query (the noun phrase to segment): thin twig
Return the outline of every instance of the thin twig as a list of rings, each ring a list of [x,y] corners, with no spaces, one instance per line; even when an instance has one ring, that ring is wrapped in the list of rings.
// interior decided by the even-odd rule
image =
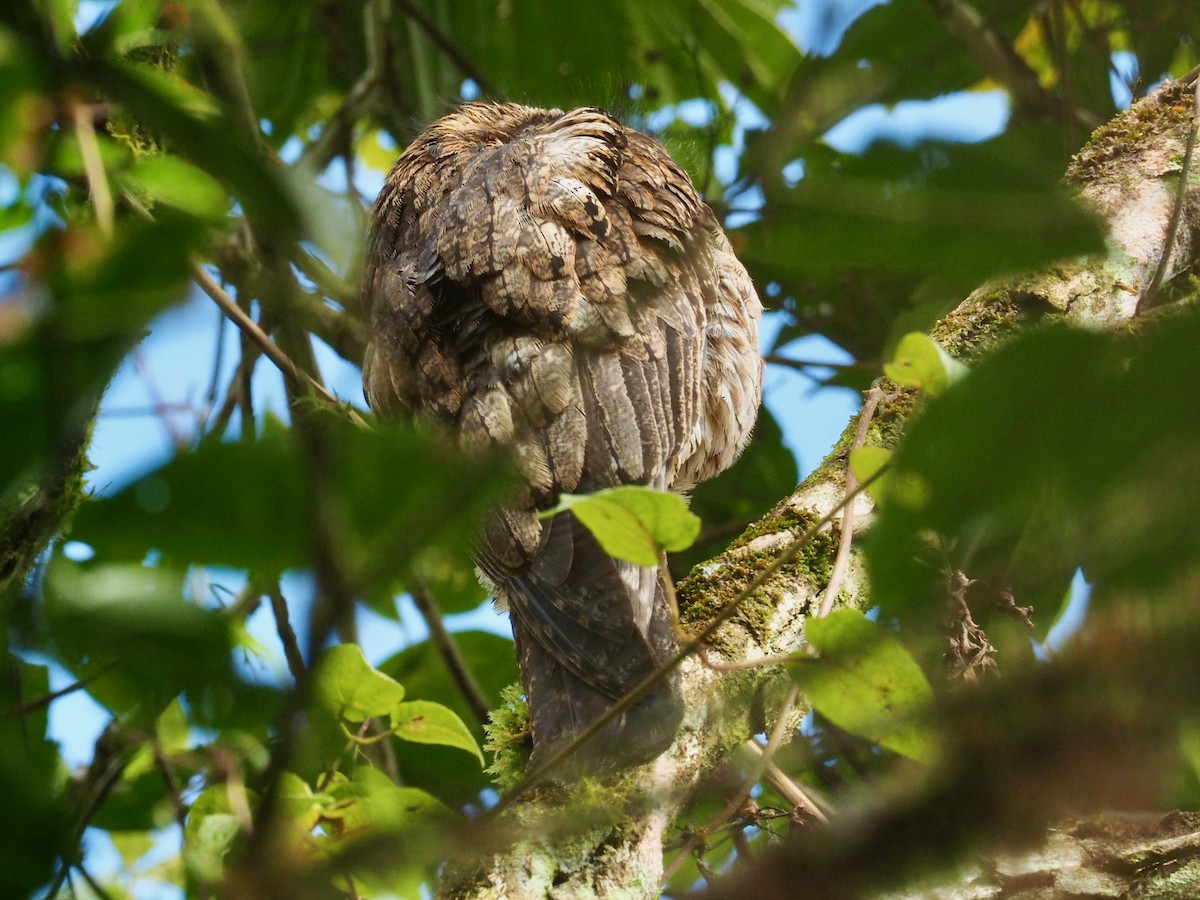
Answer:
[[[83,801],[73,825],[69,846],[73,854],[79,848],[83,835],[89,824],[113,789],[132,758],[132,750],[123,744],[123,738],[117,724],[114,719],[96,740],[91,765],[76,794]],[[73,864],[63,854],[60,866],[46,895],[47,900],[53,900],[58,894],[68,877]]]
[[[800,360],[774,353],[764,355],[764,361],[768,363],[796,369],[817,368],[827,368],[839,370],[879,371],[880,366],[878,362],[857,360],[849,363],[842,363],[814,360]]]
[[[193,278],[201,288],[235,324],[290,381],[310,388],[319,398],[338,410],[345,410],[350,420],[360,427],[367,427],[365,420],[355,411],[346,407],[320,383],[309,374],[300,370],[284,352],[208,273],[197,263],[193,263]]]
[[[48,706],[55,701],[76,691],[86,688],[90,683],[109,671],[115,666],[118,660],[114,659],[102,665],[85,677],[63,688],[47,694],[26,703],[11,708],[4,713],[5,716],[19,717]]]
[[[83,878],[88,885],[90,890],[94,892],[99,900],[112,900],[112,895],[107,892],[91,875],[81,863],[75,866],[75,868]],[[74,895],[74,890],[71,891]]]
[[[832,609],[847,567],[852,544],[855,519],[853,504],[845,503],[842,513],[840,542],[828,583],[817,613],[817,617],[826,617]],[[867,392],[863,408],[860,412],[850,453],[864,446],[871,422],[877,408],[884,395],[878,385],[873,385]],[[857,479],[847,459],[845,480],[847,495],[855,493],[858,487]]]
[[[496,97],[497,92],[491,83],[475,65],[453,42],[448,39],[428,17],[408,0],[395,0],[395,6],[399,9],[421,29],[432,44],[448,57],[463,74],[477,85],[481,94]]]
[[[294,630],[291,626],[288,607],[277,582],[267,593],[269,598],[277,632],[283,646],[289,670],[294,679],[299,680],[304,676],[307,668]]]
[[[154,762],[165,784],[174,815],[182,837],[186,834],[188,808],[183,801],[179,785],[164,753],[161,741],[155,736],[152,743]],[[207,887],[202,881],[198,881],[198,900],[208,900],[209,894]]]
[[[696,649],[697,656],[703,665],[708,669],[719,672],[729,672],[763,667],[773,665],[783,665],[797,661],[803,657],[804,653],[776,655],[758,657],[753,659],[729,662],[721,662],[710,658],[705,647],[701,646]]]
[[[828,822],[828,817],[820,805],[807,794],[804,789],[789,777],[771,760],[767,760],[763,776],[780,795],[795,808],[801,809],[807,814],[821,823]],[[764,751],[755,740],[749,740],[743,746],[748,753],[763,757]]]
[[[372,99],[379,84],[379,78],[376,72],[368,70],[358,80],[344,98],[341,104],[319,136],[301,152],[301,161],[312,166],[315,171],[321,171],[334,159],[349,141],[354,124]],[[347,188],[354,190],[352,182]]]
[[[489,724],[491,708],[466,660],[446,627],[436,600],[428,585],[418,579],[410,587],[410,594],[417,608],[429,628],[431,640],[438,651],[459,692],[475,717],[481,725]]]
[[[191,445],[191,440],[175,425],[169,405],[164,399],[145,355],[140,347],[133,351],[133,360],[135,369],[149,397],[157,418],[161,424],[173,448],[177,451],[184,450]]]
[[[1148,309],[1164,278],[1173,250],[1182,217],[1185,197],[1189,188],[1188,181],[1191,162],[1195,147],[1200,120],[1200,84],[1193,88],[1194,99],[1192,119],[1179,175],[1179,183],[1173,212],[1166,231],[1163,249],[1151,280],[1139,297],[1134,313],[1135,317],[1144,313]]]
[[[978,9],[962,0],[927,0],[930,6],[948,31],[958,39],[967,51],[987,74],[1001,83],[1012,95],[1018,109],[1076,126],[1089,133],[1101,123],[1095,115],[1079,106],[1068,106],[1041,85],[1037,75],[1004,34],[987,23]]]
[[[723,808],[691,836],[671,862],[664,869],[659,884],[663,887],[691,854],[699,842],[697,835],[707,836],[727,821],[740,808],[755,786],[761,779],[769,762],[782,744],[789,729],[788,721],[799,694],[799,687],[794,682],[790,687],[782,706],[766,747],[754,762],[738,790],[732,795]]]

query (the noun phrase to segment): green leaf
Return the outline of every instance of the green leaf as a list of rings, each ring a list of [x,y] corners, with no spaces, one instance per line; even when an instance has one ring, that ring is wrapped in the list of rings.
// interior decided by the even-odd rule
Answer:
[[[351,722],[361,722],[368,718],[387,716],[403,699],[405,691],[402,685],[370,666],[357,644],[342,644],[330,648],[322,655],[314,676],[314,690],[319,701],[337,715]]]
[[[391,712],[391,732],[403,740],[419,743],[436,744],[462,749],[476,756],[482,765],[484,761],[482,753],[469,730],[457,714],[443,705],[427,701],[411,701],[398,704]]]
[[[361,829],[384,830],[402,830],[429,820],[431,816],[439,817],[449,812],[434,796],[418,788],[396,786],[383,772],[363,766],[356,769],[350,781],[335,781],[326,791],[335,803],[324,811],[324,818],[339,820],[345,832],[356,832]]]
[[[120,179],[127,189],[205,220],[221,220],[229,211],[229,198],[219,183],[203,170],[179,158],[166,155],[156,155],[139,159],[126,171],[121,174]]]
[[[864,446],[853,449],[849,455],[849,465],[860,486],[872,478],[891,461],[892,451],[884,448],[869,446]],[[865,489],[876,503],[881,503],[887,491],[888,474],[884,473]]]
[[[108,835],[118,852],[121,856],[126,868],[132,868],[151,848],[154,844],[154,838],[150,831],[129,831],[109,830]]]
[[[83,151],[76,133],[72,132],[64,132],[54,146],[54,151],[48,165],[53,172],[61,177],[77,177],[84,176],[87,170]],[[98,152],[99,160],[104,170],[110,173],[114,170],[122,168],[128,163],[132,155],[128,147],[103,134],[94,135]]]
[[[396,741],[393,746],[400,766],[413,783],[424,785],[450,805],[459,806],[473,802],[481,790],[490,786],[489,780],[471,758],[455,749],[436,745]],[[439,703],[452,709],[468,725],[476,741],[483,741],[483,732],[475,714],[464,700],[433,641],[426,640],[404,649],[379,665],[379,669],[404,684],[408,695]],[[519,680],[513,641],[509,638],[481,631],[454,632],[453,639],[470,666],[486,702],[493,707],[499,706],[502,690]]]
[[[808,643],[819,652],[819,659],[793,667],[793,673],[815,708],[839,727],[867,738],[902,755],[923,762],[930,761],[934,748],[932,733],[920,718],[929,713],[933,694],[921,668],[889,630],[865,618],[860,611],[845,609],[806,622]]]
[[[923,389],[930,397],[940,393],[952,382],[959,379],[966,371],[966,367],[952,357],[928,335],[917,332],[910,332],[901,339],[890,361],[883,365],[884,374],[899,385]]]
[[[86,688],[91,695],[114,712],[133,712],[156,720],[170,701],[182,691],[202,691],[233,681],[229,622],[223,613],[202,608],[184,598],[182,572],[130,564],[78,564],[56,554],[45,572],[45,614],[62,662],[78,676],[96,675]]]
[[[539,514],[543,519],[569,509],[595,537],[603,549],[613,557],[646,566],[657,565],[660,552],[687,549],[699,534],[700,520],[688,510],[686,501],[677,494],[634,485],[627,485],[603,490],[587,495],[562,494],[556,506]]]
[[[290,431],[271,427],[256,442],[204,443],[196,452],[181,455],[112,496],[84,506],[76,517],[75,536],[105,555],[140,559],[151,547],[174,559],[271,572],[310,565],[311,536],[307,524],[309,482],[304,473],[304,456]],[[363,582],[390,586],[420,551],[436,544],[445,558],[454,554],[467,570],[476,524],[499,498],[508,481],[498,460],[468,459],[439,438],[406,425],[382,425],[367,431],[333,419],[326,422],[333,451],[324,471],[347,514],[347,545],[355,548]]]
[[[221,877],[225,858],[235,846],[241,834],[241,825],[230,799],[230,792],[240,792],[241,805],[248,811],[257,803],[257,795],[233,784],[221,784],[206,788],[191,805],[185,826],[184,841],[184,858],[189,869],[205,880],[216,881]]]
[[[307,783],[295,773],[285,771],[280,773],[276,786],[276,791],[285,814],[291,818],[301,832],[306,833],[311,831],[317,824],[324,810],[324,801],[323,796],[315,794]]]

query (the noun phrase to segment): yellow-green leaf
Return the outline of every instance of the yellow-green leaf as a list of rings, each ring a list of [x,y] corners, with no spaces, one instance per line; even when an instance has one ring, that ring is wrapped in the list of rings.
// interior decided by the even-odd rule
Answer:
[[[929,761],[934,748],[932,733],[924,720],[932,700],[932,690],[920,667],[888,629],[867,619],[858,610],[836,610],[826,617],[807,621],[807,639],[820,658],[794,666],[793,673],[815,708],[838,727],[860,735],[902,755],[920,761]]]
[[[396,786],[385,774],[368,767],[359,767],[350,780],[336,781],[326,790],[335,803],[324,811],[324,818],[340,820],[344,833],[353,833],[362,828],[395,830],[406,828],[423,820],[428,816],[446,814],[447,808],[430,794],[416,788]]]
[[[370,666],[357,644],[342,644],[329,649],[322,656],[315,675],[315,688],[317,696],[325,706],[350,722],[360,722],[368,718],[388,715],[404,696],[404,688],[399,683]]]
[[[457,714],[441,704],[427,701],[412,701],[398,704],[391,713],[392,732],[401,739],[418,743],[438,744],[462,749],[476,756],[482,765],[484,761],[482,754],[470,731]]]
[[[952,357],[928,335],[912,331],[901,339],[890,362],[884,364],[884,374],[900,385],[920,388],[930,395],[936,395],[966,372],[966,367]]]
[[[544,519],[569,509],[595,537],[603,549],[613,557],[646,566],[656,565],[661,551],[675,552],[688,548],[699,533],[701,520],[688,510],[687,503],[680,495],[640,486],[628,485],[607,489],[587,495],[562,494],[558,505],[540,514]]]

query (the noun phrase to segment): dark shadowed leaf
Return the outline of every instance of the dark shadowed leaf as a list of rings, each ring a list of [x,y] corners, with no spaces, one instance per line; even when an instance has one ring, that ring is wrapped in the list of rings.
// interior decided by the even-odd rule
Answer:
[[[1200,317],[1192,313],[1163,321],[1139,337],[1120,337],[1058,327],[1031,332],[999,350],[931,403],[908,431],[894,456],[892,477],[923,485],[914,502],[887,504],[866,543],[876,598],[890,614],[939,616],[948,595],[944,576],[948,565],[999,590],[1010,589],[1018,606],[1034,606],[1036,618],[1052,617],[1078,565],[1103,596],[1107,587],[1164,585],[1194,565],[1200,545],[1200,528],[1187,486],[1200,477],[1200,420],[1182,411],[1195,408],[1194,386],[1200,382],[1195,342],[1200,341]]]
[[[195,453],[182,455],[111,497],[86,506],[78,517],[76,537],[109,554],[138,558],[152,547],[179,560],[225,564],[241,568],[272,570],[306,566],[311,540],[306,522],[308,486],[304,460],[293,433],[270,427],[258,441],[202,445]],[[331,420],[333,460],[322,476],[330,478],[348,513],[364,578],[370,584],[387,584],[399,574],[423,545],[440,543],[447,551],[456,551],[468,569],[469,544],[484,510],[494,502],[505,482],[496,463],[466,459],[433,437],[404,426],[382,426],[365,431]]]
[[[114,712],[131,712],[155,721],[170,700],[182,691],[198,691],[232,679],[230,627],[225,614],[200,607],[184,598],[182,572],[131,564],[79,564],[57,555],[47,568],[44,591],[46,617],[61,659],[78,677],[95,676],[88,686],[89,693]]]

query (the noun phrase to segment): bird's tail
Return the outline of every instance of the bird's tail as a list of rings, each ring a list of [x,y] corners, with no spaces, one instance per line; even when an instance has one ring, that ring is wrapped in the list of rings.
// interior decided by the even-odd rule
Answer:
[[[677,650],[672,617],[657,569],[642,569],[613,560],[568,512],[545,523],[542,546],[528,572],[506,584],[521,672],[532,720],[535,766],[543,764],[578,737],[635,689],[642,692],[572,754],[566,772],[595,772],[640,764],[660,755],[672,742],[684,713],[677,671],[661,671]]]

